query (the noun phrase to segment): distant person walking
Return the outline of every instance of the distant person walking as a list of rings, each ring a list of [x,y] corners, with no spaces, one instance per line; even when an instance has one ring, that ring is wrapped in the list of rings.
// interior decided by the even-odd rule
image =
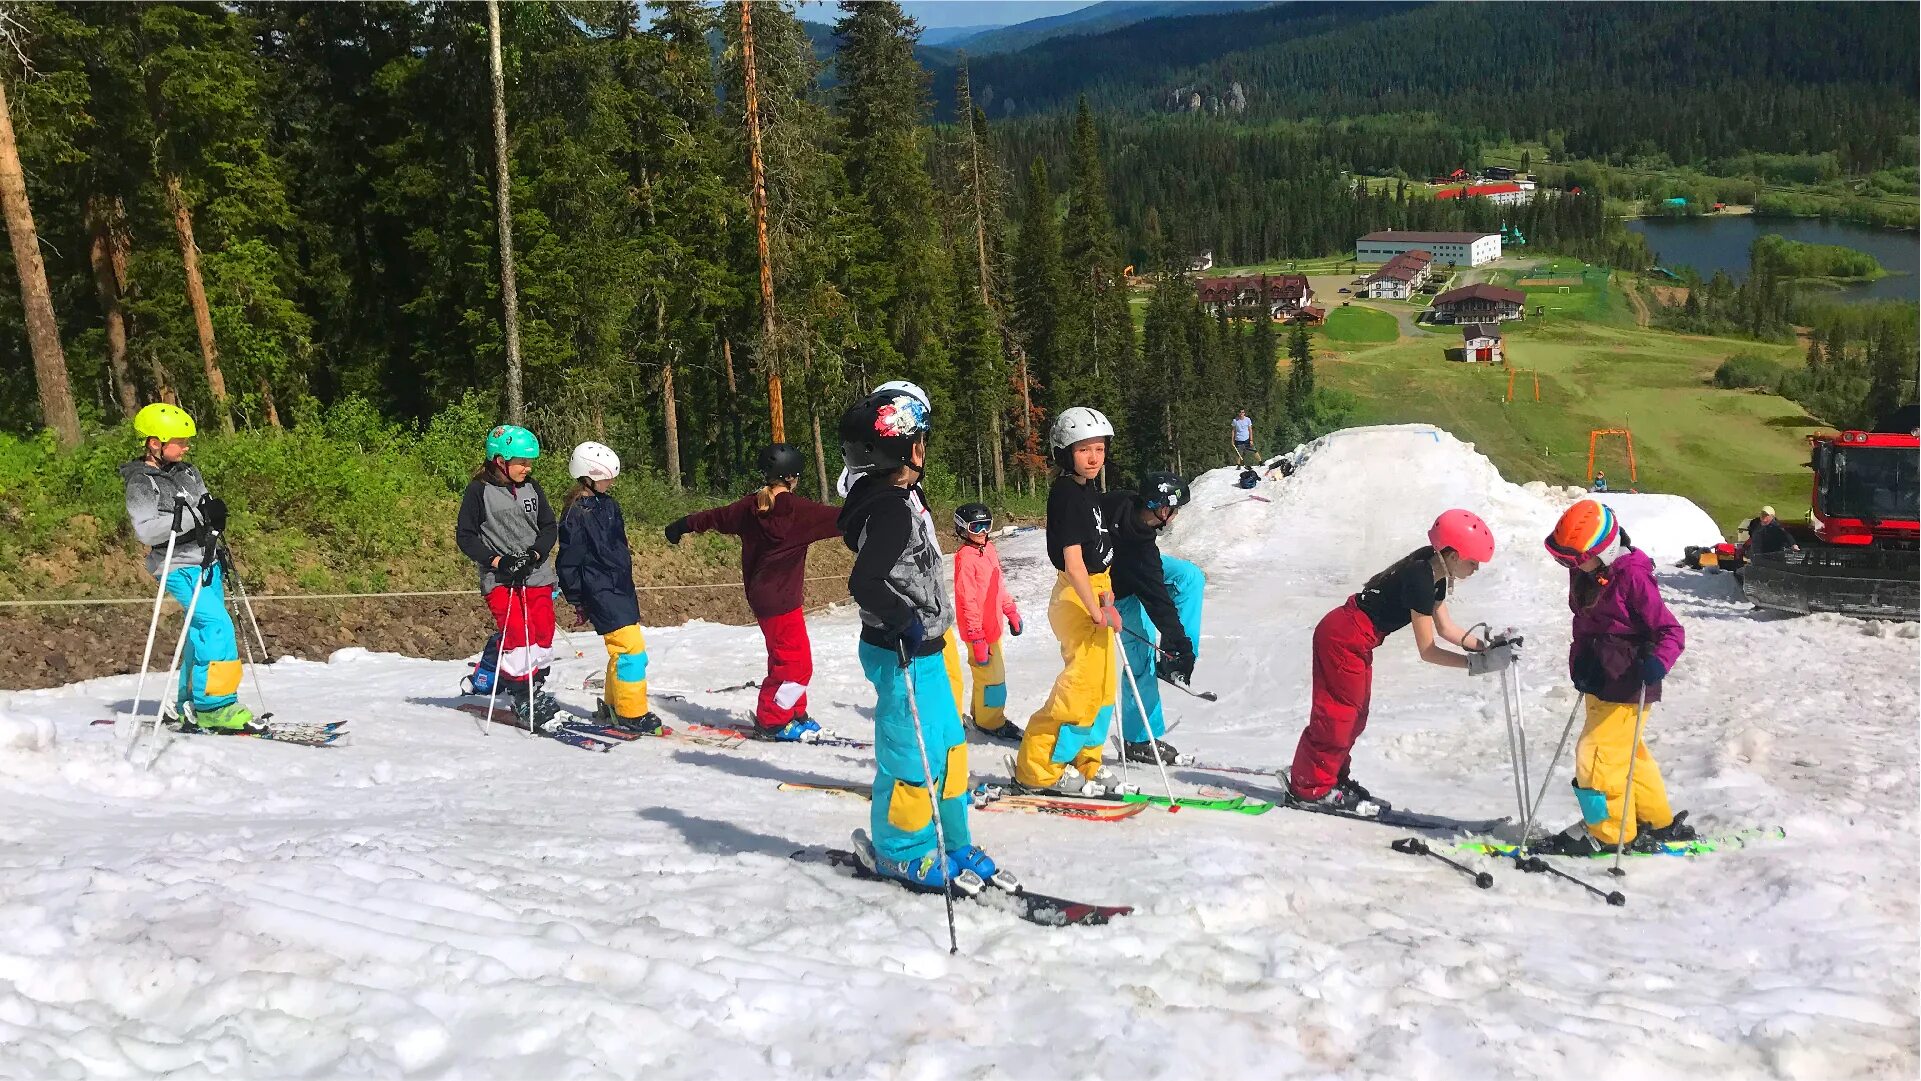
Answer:
[[[1773,506],[1762,506],[1760,515],[1748,522],[1749,556],[1770,554],[1784,550],[1799,551],[1799,547],[1787,529],[1776,517]]]
[[[1253,422],[1243,407],[1231,421],[1232,439],[1238,465],[1245,464],[1245,456],[1253,456],[1252,432]]]

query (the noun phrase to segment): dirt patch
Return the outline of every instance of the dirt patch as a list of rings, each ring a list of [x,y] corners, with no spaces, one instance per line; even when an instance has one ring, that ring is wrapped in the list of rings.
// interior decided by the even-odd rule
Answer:
[[[1686,287],[1666,285],[1648,285],[1644,287],[1664,306],[1677,306],[1685,303],[1690,292]]]
[[[1525,278],[1515,281],[1516,286],[1526,288],[1539,288],[1569,286],[1569,287],[1582,285],[1582,280],[1578,278],[1558,277],[1560,278]]]
[[[348,646],[442,660],[474,656],[494,627],[477,591],[468,596],[372,598],[340,601],[260,600],[254,605],[270,655],[322,660]],[[151,608],[143,605],[0,608],[0,685],[9,690],[55,687],[79,680],[138,671]],[[675,626],[695,618],[742,626],[753,622],[736,572],[682,575],[678,581],[662,581],[641,566],[640,618],[647,627]],[[804,603],[810,608],[846,598],[845,579],[853,558],[839,543],[821,543],[809,551],[808,576],[827,579],[807,583]],[[156,640],[157,663],[163,670],[179,633],[182,614],[171,601],[165,603]],[[571,623],[573,613],[562,604],[557,614],[563,629]],[[697,585],[713,587],[647,590],[646,585]],[[239,622],[245,620],[230,594],[229,610]]]

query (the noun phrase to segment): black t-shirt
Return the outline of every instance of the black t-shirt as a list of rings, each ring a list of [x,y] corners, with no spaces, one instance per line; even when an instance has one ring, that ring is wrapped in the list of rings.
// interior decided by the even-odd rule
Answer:
[[[1111,523],[1107,522],[1100,505],[1098,489],[1094,483],[1081,484],[1066,474],[1053,481],[1047,504],[1046,540],[1050,560],[1057,570],[1065,571],[1064,552],[1069,546],[1079,545],[1086,570],[1090,575],[1107,570],[1112,561]]]
[[[1359,607],[1369,618],[1382,639],[1410,624],[1412,611],[1431,617],[1437,604],[1447,598],[1447,578],[1435,579],[1430,565],[1436,550],[1429,546],[1423,546],[1370,579],[1357,595]]]

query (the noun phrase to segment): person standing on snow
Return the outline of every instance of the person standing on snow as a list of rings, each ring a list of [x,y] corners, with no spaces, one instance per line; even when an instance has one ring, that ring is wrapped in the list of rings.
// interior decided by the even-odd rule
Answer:
[[[1236,456],[1237,464],[1244,464],[1245,460],[1244,456],[1254,456],[1254,449],[1251,439],[1253,422],[1243,407],[1231,421],[1232,441]]]
[[[990,508],[978,502],[960,506],[954,517],[955,530],[961,542],[954,557],[954,591],[956,622],[960,639],[966,643],[973,675],[972,722],[983,734],[1018,743],[1024,734],[1019,725],[1005,718],[1006,678],[1001,642],[1002,620],[1012,635],[1020,636],[1024,625],[1011,594],[1006,589],[999,554],[989,538],[993,525]]]
[[[1319,621],[1312,638],[1312,695],[1309,721],[1300,738],[1291,769],[1282,777],[1291,801],[1342,812],[1373,816],[1391,807],[1348,776],[1352,748],[1368,722],[1375,649],[1391,634],[1412,624],[1418,655],[1429,664],[1468,670],[1469,657],[1439,647],[1442,640],[1474,653],[1484,649],[1487,643],[1457,626],[1446,606],[1455,581],[1470,577],[1494,555],[1495,540],[1485,522],[1470,511],[1454,509],[1443,512],[1428,530],[1428,542],[1370,579],[1363,588]]]
[[[661,719],[650,711],[647,687],[648,652],[640,626],[631,552],[621,509],[609,492],[622,470],[619,457],[610,447],[591,441],[577,445],[569,459],[569,473],[577,482],[565,496],[559,528],[560,548],[555,564],[562,593],[578,614],[576,624],[589,621],[604,642],[609,656],[602,698],[596,703],[595,721],[647,736],[661,733]]]
[[[1750,555],[1770,554],[1785,550],[1800,551],[1799,547],[1787,529],[1776,517],[1773,506],[1762,506],[1760,515],[1747,524]]]
[[[813,674],[812,653],[803,610],[807,549],[814,543],[838,535],[837,508],[801,497],[794,491],[805,463],[800,452],[784,442],[765,447],[756,460],[764,487],[729,504],[685,516],[665,526],[665,539],[676,546],[687,533],[716,532],[740,538],[742,577],[748,603],[764,637],[768,659],[756,710],[756,737],[781,742],[799,741],[821,730],[807,713],[807,690]]]
[[[541,449],[535,434],[523,427],[503,424],[491,430],[485,442],[486,460],[463,493],[455,528],[456,545],[477,565],[480,590],[501,634],[496,679],[507,691],[516,717],[525,728],[543,727],[555,720],[559,703],[542,688],[551,665],[554,632],[553,589],[559,579],[549,559],[559,537],[558,523],[543,490],[529,475]]]
[[[1566,510],[1545,542],[1549,554],[1569,572],[1568,603],[1573,615],[1569,668],[1574,687],[1586,696],[1586,720],[1575,750],[1575,792],[1583,819],[1531,849],[1536,853],[1589,856],[1614,847],[1624,836],[1628,844],[1694,840],[1696,831],[1671,809],[1660,770],[1640,736],[1645,708],[1660,701],[1662,683],[1685,649],[1685,631],[1660,598],[1650,557],[1633,546],[1611,507],[1585,499]],[[1626,790],[1630,759],[1634,760],[1632,797]]]
[[[1152,472],[1143,478],[1139,492],[1119,490],[1102,498],[1103,511],[1114,530],[1113,584],[1122,625],[1122,649],[1135,686],[1119,688],[1124,753],[1130,761],[1153,762],[1157,746],[1162,764],[1176,764],[1179,751],[1161,739],[1166,729],[1158,680],[1164,678],[1185,684],[1191,680],[1199,640],[1205,575],[1195,564],[1159,552],[1158,537],[1191,500],[1190,488],[1177,474]],[[1133,688],[1138,688],[1140,703],[1135,702]]]
[[[183,632],[175,710],[182,723],[208,729],[243,730],[252,725],[254,715],[237,701],[242,674],[233,622],[225,607],[223,550],[219,541],[226,528],[227,512],[224,502],[210,493],[200,472],[184,460],[197,427],[188,413],[171,404],[155,403],[143,407],[135,416],[134,429],[143,439],[143,454],[118,468],[123,481],[125,505],[136,539],[150,547],[145,566],[191,618]],[[172,537],[172,555],[167,557],[167,543]]]
[[[910,501],[909,491],[923,473],[930,422],[922,402],[903,391],[881,391],[849,409],[838,424],[843,454],[856,479],[838,518],[841,535],[856,557],[847,585],[860,610],[860,663],[875,692],[875,771],[870,817],[871,834],[855,831],[854,850],[871,872],[923,889],[961,883],[966,872],[991,880],[999,868],[970,838],[967,747],[958,708],[939,657],[952,616],[932,527]]]
[[[1113,555],[1112,525],[1100,506],[1098,483],[1115,429],[1100,411],[1074,406],[1058,415],[1049,436],[1057,472],[1047,504],[1046,541],[1049,557],[1059,573],[1050,600],[1048,619],[1058,641],[1064,665],[1041,709],[1030,717],[1014,766],[1014,787],[1029,792],[1097,797],[1124,789],[1118,777],[1101,763],[1118,689],[1114,638],[1122,622],[1115,608],[1109,569]]]

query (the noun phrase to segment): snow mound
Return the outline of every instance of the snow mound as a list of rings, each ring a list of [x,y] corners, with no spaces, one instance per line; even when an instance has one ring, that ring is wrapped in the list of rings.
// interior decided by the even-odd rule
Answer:
[[[1592,498],[1612,508],[1636,547],[1646,552],[1659,563],[1677,561],[1683,558],[1687,546],[1706,547],[1723,540],[1723,533],[1707,513],[1692,501],[1678,495],[1639,493],[1610,493],[1587,493],[1582,498]]]
[[[37,752],[46,750],[53,745],[55,738],[55,728],[53,722],[43,717],[28,715],[8,710],[0,710],[0,752]]]

